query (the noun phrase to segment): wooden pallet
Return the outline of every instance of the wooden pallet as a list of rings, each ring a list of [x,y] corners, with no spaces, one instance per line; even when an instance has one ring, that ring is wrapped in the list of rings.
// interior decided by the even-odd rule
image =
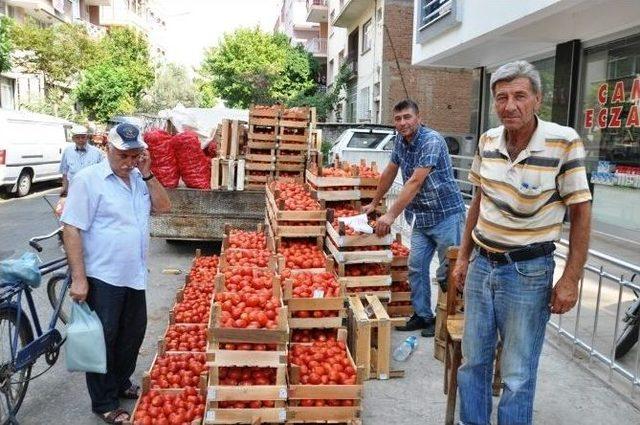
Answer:
[[[274,366],[266,366],[277,368],[275,385],[234,386],[226,385],[220,385],[219,377],[219,367],[236,366],[216,362],[209,367],[209,377],[207,385],[207,396],[205,410],[204,424],[261,423],[284,423],[287,417],[286,402],[288,396],[286,370],[286,363],[281,363]],[[220,408],[218,403],[222,401],[274,401],[274,408]]]
[[[391,328],[393,321],[388,315],[383,304],[377,296],[367,295],[364,304],[359,297],[351,296],[348,299],[350,311],[349,320],[349,346],[354,354],[357,365],[363,367],[365,379],[386,379],[404,377],[404,370],[391,370]]]
[[[357,372],[356,385],[301,385],[299,378],[300,372],[298,366],[290,364],[288,372],[289,384],[289,390],[288,423],[357,423],[361,415],[361,404],[364,393],[363,382],[364,370],[355,363],[349,349],[347,347],[347,355],[351,362],[352,366]],[[350,407],[303,407],[298,404],[302,399],[327,399],[354,400],[354,406]],[[347,343],[347,333],[345,329],[338,329],[338,340]]]

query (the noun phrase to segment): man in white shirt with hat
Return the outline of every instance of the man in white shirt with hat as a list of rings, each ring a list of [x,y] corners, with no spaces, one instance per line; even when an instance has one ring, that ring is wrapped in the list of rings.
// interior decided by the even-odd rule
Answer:
[[[149,241],[149,218],[151,212],[168,212],[172,208],[167,193],[150,171],[151,161],[140,131],[135,125],[123,123],[110,130],[106,160],[83,169],[74,176],[61,220],[64,225],[64,240],[72,277],[70,296],[77,302],[86,302],[97,314],[103,325],[107,354],[107,374],[86,373],[87,385],[92,404],[92,411],[107,423],[121,423],[130,419],[130,414],[120,407],[119,398],[137,398],[141,389],[129,380],[135,370],[138,353],[144,337],[147,322],[145,292],[148,274],[146,263]]]

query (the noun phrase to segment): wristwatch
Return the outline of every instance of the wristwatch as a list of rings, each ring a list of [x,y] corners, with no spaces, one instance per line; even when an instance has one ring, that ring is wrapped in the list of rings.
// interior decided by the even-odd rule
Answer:
[[[142,177],[142,180],[146,182],[147,181],[148,181],[154,178],[155,177],[153,173],[150,173],[149,176],[145,177]]]

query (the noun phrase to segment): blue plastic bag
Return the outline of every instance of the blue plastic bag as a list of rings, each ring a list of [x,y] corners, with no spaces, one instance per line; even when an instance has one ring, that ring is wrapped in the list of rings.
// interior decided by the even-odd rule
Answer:
[[[72,306],[71,317],[70,322],[67,327],[65,350],[66,366],[69,371],[74,371],[100,373],[106,373],[106,349],[102,324],[96,313],[90,309],[86,302],[80,303],[73,301]]]
[[[0,262],[0,285],[15,283],[20,281],[25,282],[34,288],[40,287],[41,279],[41,274],[38,267],[39,259],[34,253],[26,252],[18,259],[10,259]]]

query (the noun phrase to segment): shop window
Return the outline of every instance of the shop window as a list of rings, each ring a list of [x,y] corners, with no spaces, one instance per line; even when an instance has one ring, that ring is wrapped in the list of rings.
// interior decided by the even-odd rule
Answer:
[[[552,116],[553,94],[554,85],[555,57],[550,57],[536,61],[531,61],[531,64],[535,66],[540,75],[542,88],[542,100],[540,109],[538,114],[542,120],[550,121]],[[486,73],[485,92],[484,97],[486,100],[484,103],[484,131],[501,125],[500,121],[495,111],[493,98],[490,85],[491,73]]]
[[[583,139],[587,153],[587,170],[590,175],[597,169],[600,161],[600,171],[607,167],[612,174],[621,169],[640,175],[640,88],[640,36],[586,50],[584,54],[581,93],[577,123],[577,129]]]

